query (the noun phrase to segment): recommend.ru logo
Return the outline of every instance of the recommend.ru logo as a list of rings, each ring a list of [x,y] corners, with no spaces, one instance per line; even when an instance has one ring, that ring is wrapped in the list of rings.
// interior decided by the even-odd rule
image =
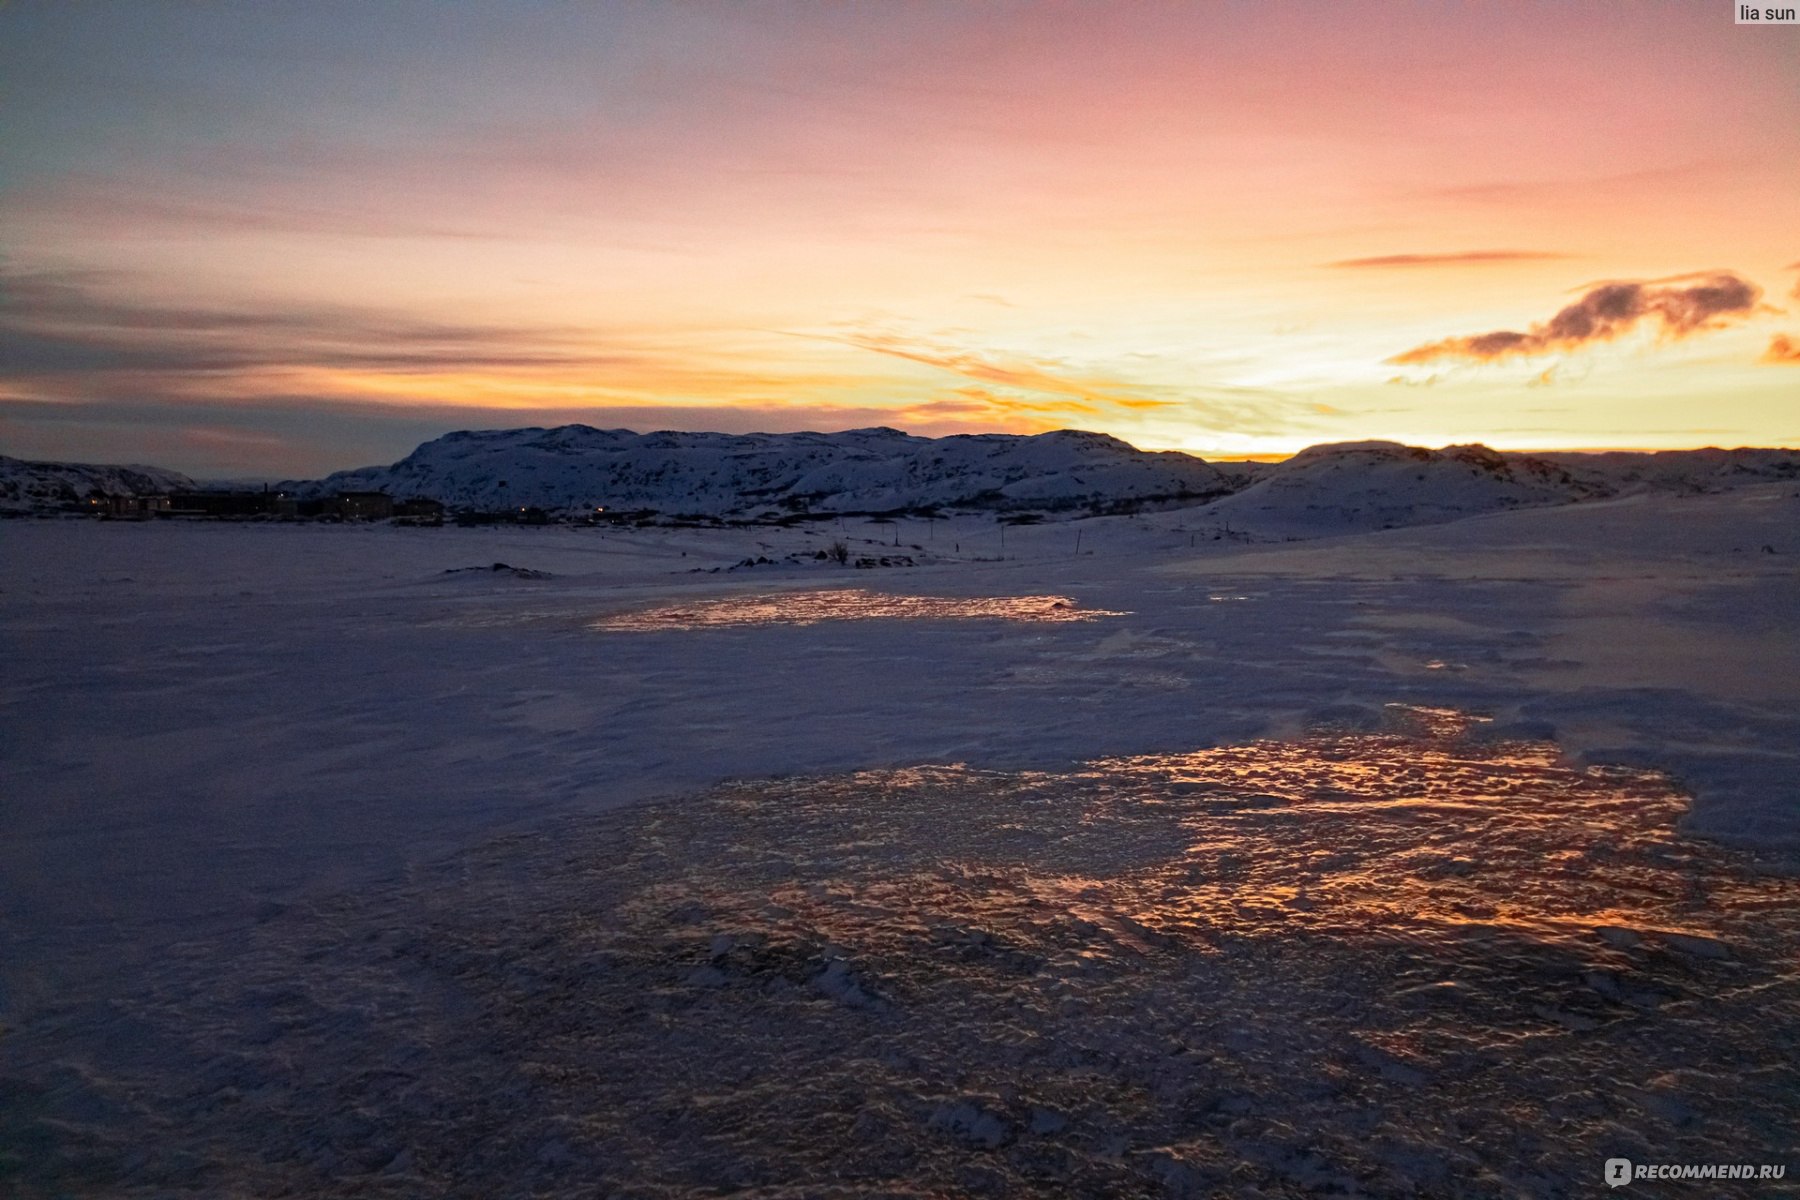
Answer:
[[[1635,1164],[1624,1158],[1610,1158],[1604,1162],[1603,1178],[1610,1187],[1618,1187],[1635,1180],[1779,1180],[1785,1177],[1785,1164],[1718,1163],[1656,1164]]]

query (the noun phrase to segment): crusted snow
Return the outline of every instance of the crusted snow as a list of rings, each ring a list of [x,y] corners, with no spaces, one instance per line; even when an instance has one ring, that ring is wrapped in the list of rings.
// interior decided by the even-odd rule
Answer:
[[[1011,528],[990,517],[736,529],[483,529],[14,521],[0,524],[0,1147],[0,1180],[24,1194],[671,1194],[726,1186],[767,1195],[973,1192],[1556,1195],[1592,1191],[1606,1156],[1795,1161],[1793,860],[1800,836],[1800,487],[1757,481],[1720,492],[1668,488],[1379,532],[1281,542],[1219,520],[1206,507]],[[595,628],[622,613],[861,608],[865,618]],[[856,558],[918,564],[860,569],[815,555],[842,539]]]

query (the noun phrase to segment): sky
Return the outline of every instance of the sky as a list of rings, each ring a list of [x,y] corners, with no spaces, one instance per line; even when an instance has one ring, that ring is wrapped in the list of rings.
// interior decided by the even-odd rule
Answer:
[[[1082,428],[1209,457],[1280,456],[1320,442],[1382,438],[1436,446],[1475,440],[1506,449],[1800,445],[1800,26],[1738,26],[1733,2],[1263,3],[400,3],[243,4],[0,2],[0,453],[27,458],[154,463],[212,477],[293,477],[397,459],[420,441],[454,429],[563,424],[749,432],[889,425],[928,435]]]

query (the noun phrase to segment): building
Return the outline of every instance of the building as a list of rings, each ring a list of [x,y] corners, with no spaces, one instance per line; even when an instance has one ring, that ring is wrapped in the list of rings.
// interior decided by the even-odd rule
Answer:
[[[170,511],[171,499],[166,495],[109,495],[103,497],[104,515],[120,519],[146,520]]]
[[[442,525],[446,508],[438,500],[422,497],[411,497],[394,505],[393,516],[397,523],[416,525]]]
[[[394,516],[394,503],[392,497],[385,492],[375,491],[351,491],[337,493],[334,504],[337,514],[346,520],[386,520]]]
[[[238,518],[275,514],[279,496],[266,490],[258,492],[213,491],[176,492],[170,494],[166,511],[169,515],[176,516],[223,518]]]

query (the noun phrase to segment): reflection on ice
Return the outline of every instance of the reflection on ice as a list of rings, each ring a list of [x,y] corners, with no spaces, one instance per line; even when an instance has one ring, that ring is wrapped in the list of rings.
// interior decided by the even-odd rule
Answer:
[[[368,1195],[371,1177],[422,1193],[693,1194],[730,1188],[747,1195],[1563,1196],[1594,1188],[1605,1153],[1685,1162],[1791,1159],[1800,951],[1793,881],[1729,851],[1674,836],[1683,798],[1667,779],[1642,770],[1573,768],[1547,743],[1481,737],[1480,721],[1449,709],[1392,709],[1390,728],[1094,762],[1070,771],[1002,772],[947,766],[732,784],[704,795],[595,817],[548,837],[503,839],[385,895],[267,922],[196,977],[176,964],[132,1016],[172,1040],[203,1031],[206,1060],[242,1099],[227,1105],[188,1078],[85,1083],[120,1090],[80,1111],[129,1102],[180,1135],[171,1160],[219,1193]],[[404,1159],[369,1112],[454,1113],[407,1124]],[[103,1157],[117,1151],[100,1139],[69,1152]]]
[[[939,766],[753,786],[735,793],[756,825],[790,823],[792,842],[813,845],[813,822],[845,823],[893,862],[942,853],[967,861],[1004,859],[1007,885],[962,901],[1007,922],[1024,896],[1036,912],[1072,916],[1107,932],[1101,943],[1133,947],[1147,931],[1194,949],[1215,948],[1222,937],[1285,938],[1304,930],[1347,938],[1437,939],[1496,934],[1594,949],[1598,927],[1631,927],[1647,941],[1673,946],[1682,937],[1714,937],[1700,925],[1754,907],[1747,898],[1781,889],[1781,883],[1728,869],[1729,853],[1676,838],[1674,826],[1687,801],[1667,778],[1650,771],[1569,766],[1554,743],[1475,737],[1487,719],[1451,709],[1393,705],[1388,730],[1331,733],[1170,754],[1102,760],[1072,772],[997,773]],[[872,863],[858,853],[839,862],[846,888]]]
[[[1078,608],[1072,598],[1050,595],[957,598],[877,593],[857,588],[738,596],[670,605],[606,616],[592,622],[590,628],[609,631],[647,631],[713,628],[753,625],[807,625],[836,620],[899,619],[928,620],[963,619],[996,619],[1039,622],[1083,621],[1122,614],[1105,610]]]
[[[1684,924],[1692,915],[1672,901],[1688,892],[1678,865],[1708,861],[1709,849],[1678,844],[1672,830],[1687,801],[1664,776],[1630,769],[1584,769],[1567,764],[1554,743],[1474,738],[1482,720],[1447,708],[1393,708],[1394,729],[1376,733],[1339,733],[1097,763],[1092,777],[1106,781],[1104,805],[1172,807],[1190,843],[1152,887],[1140,876],[1131,887],[1133,915],[1159,928],[1204,939],[1226,929],[1250,932],[1296,927],[1425,937],[1448,926],[1483,927],[1546,940],[1591,940],[1594,928],[1611,923],[1647,928]]]

